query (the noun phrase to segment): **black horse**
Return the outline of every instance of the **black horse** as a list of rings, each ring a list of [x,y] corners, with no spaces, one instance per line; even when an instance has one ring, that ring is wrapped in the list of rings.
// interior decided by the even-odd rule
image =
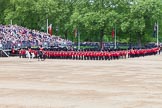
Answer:
[[[46,58],[46,56],[44,52],[43,51],[39,51],[38,49],[38,57],[37,55],[38,59],[39,62],[39,60],[44,61]]]

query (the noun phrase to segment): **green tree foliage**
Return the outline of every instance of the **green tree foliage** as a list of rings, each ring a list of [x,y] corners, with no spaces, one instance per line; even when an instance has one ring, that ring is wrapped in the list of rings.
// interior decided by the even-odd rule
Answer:
[[[8,6],[8,4],[11,2],[8,0],[0,0],[0,24],[5,24],[5,17],[4,12]]]
[[[116,26],[117,32],[117,39],[124,42],[126,41],[136,43],[137,43],[140,47],[143,43],[156,40],[152,37],[154,24],[158,21],[160,31],[159,35],[161,40],[161,32],[162,20],[161,22],[162,14],[162,4],[161,0],[45,0],[47,1],[41,0],[1,0],[0,3],[1,8],[0,9],[0,24],[10,24],[10,19],[15,24],[33,29],[41,30],[43,27],[45,32],[46,28],[46,19],[49,19],[49,24],[53,24],[53,33],[56,35],[60,35],[64,38],[74,40],[78,40],[74,36],[74,30],[77,29],[81,36],[81,41],[95,41],[99,42],[108,41],[115,41],[111,37],[111,33],[112,29]]]

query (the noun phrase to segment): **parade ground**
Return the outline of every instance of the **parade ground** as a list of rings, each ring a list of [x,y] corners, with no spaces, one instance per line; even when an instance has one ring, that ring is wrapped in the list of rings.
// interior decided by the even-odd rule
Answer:
[[[95,60],[65,60],[47,59],[44,61],[39,61],[35,59],[29,61],[25,58],[12,57],[4,58],[0,58],[0,108],[162,108],[162,55],[157,55],[155,56],[149,56],[137,58],[131,58],[107,61],[103,60],[99,61]]]

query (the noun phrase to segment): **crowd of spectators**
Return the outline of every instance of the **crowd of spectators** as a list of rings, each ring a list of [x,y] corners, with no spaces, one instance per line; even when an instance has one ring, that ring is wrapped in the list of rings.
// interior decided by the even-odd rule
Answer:
[[[72,44],[72,42],[68,40],[63,39],[59,36],[56,36],[52,35],[52,36],[49,34],[35,30],[27,29],[27,28],[15,25],[0,25],[0,48],[3,49],[21,48],[32,47],[37,47],[41,45],[44,47],[48,48],[49,47],[58,47],[62,45],[67,46],[71,46]]]

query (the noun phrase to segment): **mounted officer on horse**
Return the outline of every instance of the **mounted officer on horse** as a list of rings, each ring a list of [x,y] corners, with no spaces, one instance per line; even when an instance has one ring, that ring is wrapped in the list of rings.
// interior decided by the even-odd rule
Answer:
[[[41,45],[38,50],[38,61],[41,60],[45,60],[45,55],[43,51],[43,47]]]

